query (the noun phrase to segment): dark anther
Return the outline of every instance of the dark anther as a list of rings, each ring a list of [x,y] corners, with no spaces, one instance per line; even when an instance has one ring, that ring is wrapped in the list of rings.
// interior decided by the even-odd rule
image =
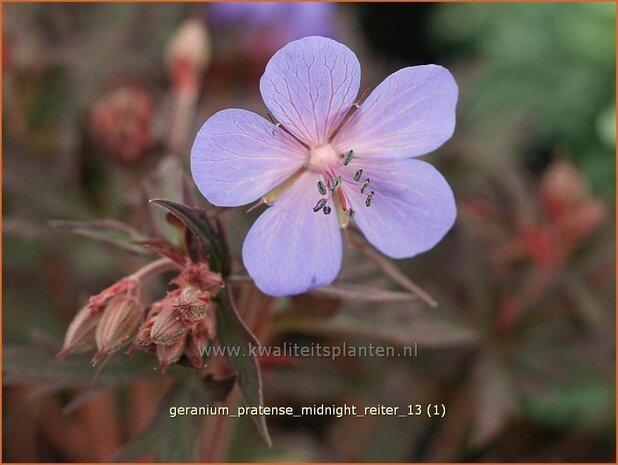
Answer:
[[[317,185],[319,193],[322,195],[326,195],[327,191],[325,185],[322,181],[318,181]]]
[[[319,200],[313,209],[314,212],[317,212],[321,210],[326,205],[327,201],[328,200],[324,198]]]
[[[337,175],[332,181],[330,186],[330,190],[335,193],[340,186],[342,181],[342,177],[341,175]]]
[[[348,150],[344,155],[343,161],[343,165],[348,165],[352,159],[354,155],[354,151],[352,150]]]

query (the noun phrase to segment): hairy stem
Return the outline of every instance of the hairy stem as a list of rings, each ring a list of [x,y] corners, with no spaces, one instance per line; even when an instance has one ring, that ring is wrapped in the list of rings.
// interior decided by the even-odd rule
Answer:
[[[142,282],[154,276],[173,269],[179,269],[180,265],[167,258],[162,258],[150,263],[139,270],[128,276],[128,279],[131,279]]]
[[[402,286],[411,292],[428,305],[434,308],[438,306],[438,302],[426,291],[401,272],[396,266],[369,245],[354,234],[351,238],[351,244],[358,248],[383,271],[394,281]]]

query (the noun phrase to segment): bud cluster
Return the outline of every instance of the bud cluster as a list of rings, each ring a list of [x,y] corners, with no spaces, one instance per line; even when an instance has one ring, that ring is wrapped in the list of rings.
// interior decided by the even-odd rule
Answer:
[[[159,369],[163,374],[168,366],[179,361],[184,356],[193,367],[200,369],[204,367],[202,355],[216,333],[215,306],[214,298],[223,285],[222,276],[209,270],[206,264],[188,263],[172,281],[178,288],[170,292],[162,299],[153,303],[147,311],[138,299],[140,281],[132,278],[125,278],[90,298],[87,303],[77,314],[68,328],[63,347],[56,357],[61,358],[68,354],[82,353],[97,348],[91,363],[95,364],[130,343],[129,355],[137,349],[155,353],[159,362]]]
[[[129,341],[135,334],[143,318],[144,308],[138,298],[138,281],[128,278],[120,281],[89,298],[88,302],[77,314],[71,323],[67,331],[62,349],[57,355],[57,358],[62,358],[68,354],[83,353],[96,348],[98,349],[92,360],[94,364],[116,351]]]
[[[193,367],[200,369],[204,367],[202,356],[205,349],[216,333],[216,326],[214,314],[214,304],[211,298],[211,293],[189,286],[169,292],[166,297],[152,305],[146,320],[142,325],[130,352],[138,348],[145,351],[155,351],[159,362],[159,369],[163,374],[169,365],[175,363],[184,355]]]

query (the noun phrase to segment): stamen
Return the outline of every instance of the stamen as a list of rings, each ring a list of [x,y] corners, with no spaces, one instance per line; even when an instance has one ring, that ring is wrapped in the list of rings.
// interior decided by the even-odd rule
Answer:
[[[347,166],[349,164],[352,159],[354,155],[354,151],[352,149],[348,151],[344,154],[343,163],[343,165]]]
[[[295,173],[287,179],[281,184],[270,191],[263,197],[262,202],[268,205],[268,206],[272,206],[273,204],[286,189],[287,189],[303,174],[304,170],[301,168]],[[252,208],[257,207],[257,204],[253,207]]]
[[[346,200],[343,194],[343,189],[340,189],[337,193],[337,195],[333,195],[333,202],[339,224],[342,229],[347,228],[349,222],[349,218],[346,214],[347,207],[346,204]]]
[[[360,179],[362,175],[363,171],[363,169],[358,169],[360,170],[357,170],[354,176],[354,181],[358,182]]]
[[[347,208],[347,204],[343,190],[339,190],[337,193],[337,197],[335,197],[335,200],[338,200],[338,204],[340,205],[341,209],[345,211]]]
[[[318,181],[317,186],[318,190],[321,195],[326,195],[327,193],[327,191],[325,185],[322,181]]]
[[[266,204],[265,200],[262,198],[253,205],[246,210],[245,213],[248,213],[256,209],[262,205]]]
[[[330,189],[332,192],[336,192],[341,185],[342,181],[342,177],[341,175],[337,175],[331,182]]]
[[[319,200],[316,205],[313,209],[314,212],[317,212],[324,208],[327,202],[327,199],[323,198]]]
[[[324,214],[327,215],[331,213],[331,208],[328,206],[324,206],[323,211]]]
[[[336,136],[341,130],[354,113],[361,105],[369,93],[368,87],[361,95],[359,99],[352,105],[344,117],[329,137],[328,140],[332,142]]]
[[[355,216],[356,212],[352,208],[348,208],[350,209],[346,210],[346,214],[351,218],[353,218]]]
[[[370,180],[368,177],[363,183],[360,191],[362,195],[367,188],[369,186]]]
[[[310,148],[307,144],[302,141],[286,128],[279,122],[277,121],[276,120],[270,112],[268,112],[267,115],[270,121],[278,128],[282,130],[307,149],[311,149]]]
[[[374,191],[370,191],[372,192],[367,196],[366,201],[365,203],[367,207],[370,207],[372,204],[374,193],[375,195]]]

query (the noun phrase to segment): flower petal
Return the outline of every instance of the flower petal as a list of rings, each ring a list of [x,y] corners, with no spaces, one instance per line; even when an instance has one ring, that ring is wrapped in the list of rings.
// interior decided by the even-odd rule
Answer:
[[[191,151],[191,169],[194,180],[202,194],[214,205],[229,207],[243,205],[256,200],[284,181],[298,170],[306,161],[307,156],[303,148],[295,141],[259,115],[243,110],[231,109],[218,112],[206,121],[198,133]]]
[[[331,134],[353,103],[358,93],[360,80],[360,65],[356,56],[349,48],[331,39],[314,36],[291,42],[276,53],[270,60],[260,81],[260,90],[267,106],[281,124],[310,146],[315,147],[322,145]]]
[[[330,284],[336,277],[341,266],[342,248],[341,235],[335,211],[326,216],[322,211],[314,212],[313,208],[320,198],[316,186],[320,176],[314,173],[306,172],[269,208],[261,215],[251,228],[244,242],[242,252],[244,265],[260,290],[267,294],[275,296],[286,296],[302,293],[310,289]]]
[[[445,68],[435,65],[427,65],[404,68],[390,75],[372,92],[336,138],[336,145],[353,149],[359,157],[369,156],[378,158],[407,158],[425,154],[438,148],[452,136],[455,125],[455,111],[458,94],[458,87],[451,73]]]
[[[393,258],[404,258],[413,256],[433,248],[451,228],[456,218],[456,206],[451,188],[441,174],[431,165],[422,161],[409,159],[405,160],[380,161],[363,161],[363,172],[370,180],[370,188],[362,195],[357,185],[353,186],[349,184],[353,170],[346,171],[346,192],[356,213],[354,219],[368,240],[384,254]],[[375,192],[371,206],[366,206],[366,193]]]

